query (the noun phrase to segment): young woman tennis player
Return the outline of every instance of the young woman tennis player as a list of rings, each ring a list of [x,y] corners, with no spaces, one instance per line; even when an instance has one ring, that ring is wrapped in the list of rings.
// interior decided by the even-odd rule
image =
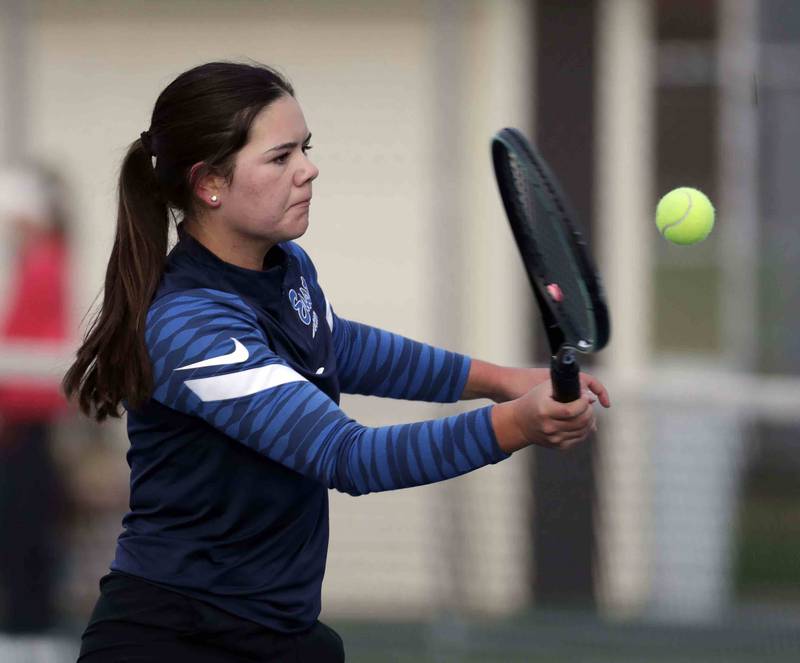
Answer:
[[[332,662],[345,660],[340,637],[318,620],[328,538],[328,489],[357,495],[441,481],[501,460],[529,443],[564,449],[584,439],[594,428],[593,400],[609,406],[606,390],[596,379],[583,374],[584,396],[570,404],[556,403],[551,397],[548,370],[504,368],[435,348],[337,316],[321,288],[313,262],[294,241],[306,232],[316,168],[308,157],[310,133],[290,84],[268,67],[212,62],[181,74],[158,96],[148,130],[132,144],[121,167],[116,237],[107,270],[103,305],[63,382],[67,393],[76,397],[83,411],[99,420],[127,411],[132,494],[110,573],[101,580],[101,595],[83,637],[81,661],[247,660]],[[500,403],[455,416],[412,424],[370,428],[349,419],[338,407],[340,392],[439,402],[486,397]],[[180,216],[177,246],[167,255],[168,225],[173,212]]]

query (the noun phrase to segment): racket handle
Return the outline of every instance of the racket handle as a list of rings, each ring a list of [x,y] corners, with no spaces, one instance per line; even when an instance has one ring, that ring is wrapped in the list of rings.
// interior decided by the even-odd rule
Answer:
[[[553,397],[556,401],[564,403],[575,401],[580,397],[581,389],[579,376],[580,368],[574,351],[569,348],[561,348],[551,361],[551,379],[553,387]]]

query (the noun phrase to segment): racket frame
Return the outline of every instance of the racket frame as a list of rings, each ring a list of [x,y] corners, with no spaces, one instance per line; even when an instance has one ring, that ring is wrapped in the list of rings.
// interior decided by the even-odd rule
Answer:
[[[606,345],[610,337],[610,320],[602,281],[590,256],[588,246],[574,220],[575,216],[565,194],[547,163],[519,130],[512,128],[504,128],[496,133],[492,140],[492,159],[501,198],[541,314],[552,356],[551,369],[555,399],[566,403],[580,397],[579,366],[574,353],[596,352]],[[540,185],[533,188],[540,208],[557,216],[557,224],[566,231],[561,233],[575,262],[580,278],[580,284],[588,298],[594,325],[594,338],[584,339],[572,329],[567,317],[559,314],[560,303],[548,293],[546,279],[541,271],[538,246],[529,228],[536,220],[520,212],[510,198],[516,196],[509,156],[514,154],[525,173]]]

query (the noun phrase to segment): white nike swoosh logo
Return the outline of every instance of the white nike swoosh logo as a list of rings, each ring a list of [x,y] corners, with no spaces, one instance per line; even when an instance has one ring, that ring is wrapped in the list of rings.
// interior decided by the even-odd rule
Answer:
[[[234,344],[234,350],[230,353],[201,361],[174,369],[175,371],[179,371],[206,367],[213,366],[218,366],[234,364],[245,362],[249,357],[249,352],[243,344],[235,338],[231,338]]]
[[[226,374],[197,379],[186,380],[184,384],[203,402],[217,401],[244,397],[283,385],[296,382],[306,382],[304,378],[288,366],[280,364],[270,364],[268,365]]]

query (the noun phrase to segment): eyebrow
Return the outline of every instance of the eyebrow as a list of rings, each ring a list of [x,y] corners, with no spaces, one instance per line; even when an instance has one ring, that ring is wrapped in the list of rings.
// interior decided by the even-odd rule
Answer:
[[[270,148],[263,153],[266,154],[275,151],[290,149],[292,149],[298,146],[298,142],[287,142]],[[312,135],[309,131],[309,133],[302,144],[305,145],[311,140]]]

